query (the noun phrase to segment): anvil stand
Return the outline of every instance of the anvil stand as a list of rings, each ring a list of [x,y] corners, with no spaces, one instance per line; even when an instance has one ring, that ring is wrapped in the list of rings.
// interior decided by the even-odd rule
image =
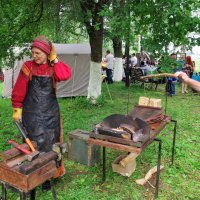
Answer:
[[[30,200],[35,200],[36,198],[35,199],[36,195],[36,188],[35,188],[29,192],[28,193],[23,191],[16,188],[14,188],[16,191],[20,193],[20,200],[27,200],[29,193],[30,195]],[[7,190],[5,189],[13,188],[12,186],[2,181],[1,180],[2,188],[2,197],[0,197],[0,200],[6,200],[7,198]],[[50,181],[51,189],[53,200],[57,200],[57,198],[55,188],[54,181],[52,178]]]
[[[156,188],[154,196],[155,200],[158,196],[159,184],[160,170],[161,156],[162,144],[162,140],[157,138],[156,138],[152,141],[154,141],[158,142],[159,146],[158,144],[158,152],[157,156],[158,154],[157,161],[157,169],[156,184]],[[176,138],[176,133],[177,121],[172,119],[171,122],[175,123],[174,124],[173,135],[172,152],[172,156],[171,160],[173,166],[174,163],[175,146]],[[106,180],[106,148],[107,147],[103,146],[103,163],[102,170],[103,174],[102,177],[102,182],[105,182]]]

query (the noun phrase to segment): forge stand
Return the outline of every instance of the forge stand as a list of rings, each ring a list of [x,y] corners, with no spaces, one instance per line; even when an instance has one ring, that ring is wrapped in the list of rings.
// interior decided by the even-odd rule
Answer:
[[[0,153],[1,160],[0,165],[0,183],[2,186],[2,199],[5,200],[7,199],[7,189],[11,189],[19,193],[21,200],[26,200],[29,195],[31,200],[34,200],[36,195],[36,188],[44,183],[49,180],[53,197],[54,200],[56,200],[56,195],[53,178],[57,168],[55,159],[56,153],[52,151],[40,155],[31,161],[27,161],[27,155],[24,155],[18,148],[13,148]],[[29,150],[29,145],[25,144],[20,145]],[[1,195],[0,198],[1,200]]]
[[[174,163],[175,145],[176,137],[176,133],[177,121],[172,119],[169,117],[167,117],[164,122],[163,120],[160,124],[156,129],[151,131],[150,136],[150,140],[148,141],[141,147],[127,146],[129,145],[120,144],[108,141],[98,139],[90,138],[88,142],[91,144],[96,144],[94,145],[102,146],[102,155],[103,159],[102,172],[102,181],[105,182],[106,178],[106,147],[127,152],[135,153],[137,154],[141,154],[149,145],[155,141],[158,142],[159,146],[158,144],[157,164],[157,174],[156,179],[155,192],[154,197],[157,198],[158,196],[159,186],[160,168],[161,160],[162,140],[157,138],[157,137],[161,131],[165,128],[166,125],[170,122],[174,123],[173,135],[172,152],[172,156],[171,160],[172,164]]]
[[[28,196],[30,196],[30,200],[35,200],[36,194],[36,188],[35,188],[32,190],[28,192],[22,190],[14,187],[3,181],[0,181],[2,186],[2,195],[1,199],[4,200],[8,199],[7,198],[7,189],[12,189],[13,187],[15,191],[16,190],[20,195],[20,200],[27,200],[28,198]],[[53,200],[57,200],[56,192],[55,190],[54,183],[53,179],[50,180],[51,188],[52,195],[53,199],[52,197]]]

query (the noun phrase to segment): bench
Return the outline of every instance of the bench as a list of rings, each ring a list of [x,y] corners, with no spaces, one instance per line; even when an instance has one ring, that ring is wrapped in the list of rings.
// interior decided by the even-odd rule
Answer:
[[[161,80],[157,79],[149,78],[151,79],[141,79],[142,76],[145,76],[143,70],[141,68],[135,67],[137,68],[132,68],[131,71],[131,83],[134,84],[138,84],[142,87],[144,88],[145,86],[145,84],[149,84],[149,87],[147,87],[152,89],[153,87],[153,85],[155,85],[154,89],[157,90],[158,83],[159,85],[161,82]]]

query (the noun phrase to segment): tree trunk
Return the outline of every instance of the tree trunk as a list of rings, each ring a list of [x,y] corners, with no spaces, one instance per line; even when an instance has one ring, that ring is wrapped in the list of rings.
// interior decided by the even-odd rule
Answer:
[[[113,41],[114,57],[122,58],[122,41],[120,39],[116,38],[114,38]]]
[[[84,20],[84,23],[88,32],[91,49],[91,60],[90,73],[90,77],[88,89],[88,98],[91,98],[96,99],[100,94],[101,96],[101,85],[102,81],[101,67],[102,55],[103,35],[103,18],[99,13],[103,8],[107,1],[105,0],[101,0],[96,3],[93,1],[89,0],[81,4],[81,8]],[[90,15],[87,14],[90,13]]]

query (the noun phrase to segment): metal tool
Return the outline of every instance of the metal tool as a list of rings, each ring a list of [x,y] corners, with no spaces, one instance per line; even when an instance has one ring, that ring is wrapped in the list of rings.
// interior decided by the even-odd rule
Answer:
[[[33,152],[36,151],[33,145],[30,140],[27,136],[27,132],[25,128],[22,123],[23,122],[15,122],[16,125],[18,129],[24,138],[26,142],[29,146]]]
[[[27,157],[28,161],[32,161],[33,159],[34,158],[39,155],[39,151],[36,151],[36,150],[33,152],[30,151],[24,148],[16,142],[13,140],[9,140],[8,143],[13,145],[13,146],[21,151],[27,155]]]

